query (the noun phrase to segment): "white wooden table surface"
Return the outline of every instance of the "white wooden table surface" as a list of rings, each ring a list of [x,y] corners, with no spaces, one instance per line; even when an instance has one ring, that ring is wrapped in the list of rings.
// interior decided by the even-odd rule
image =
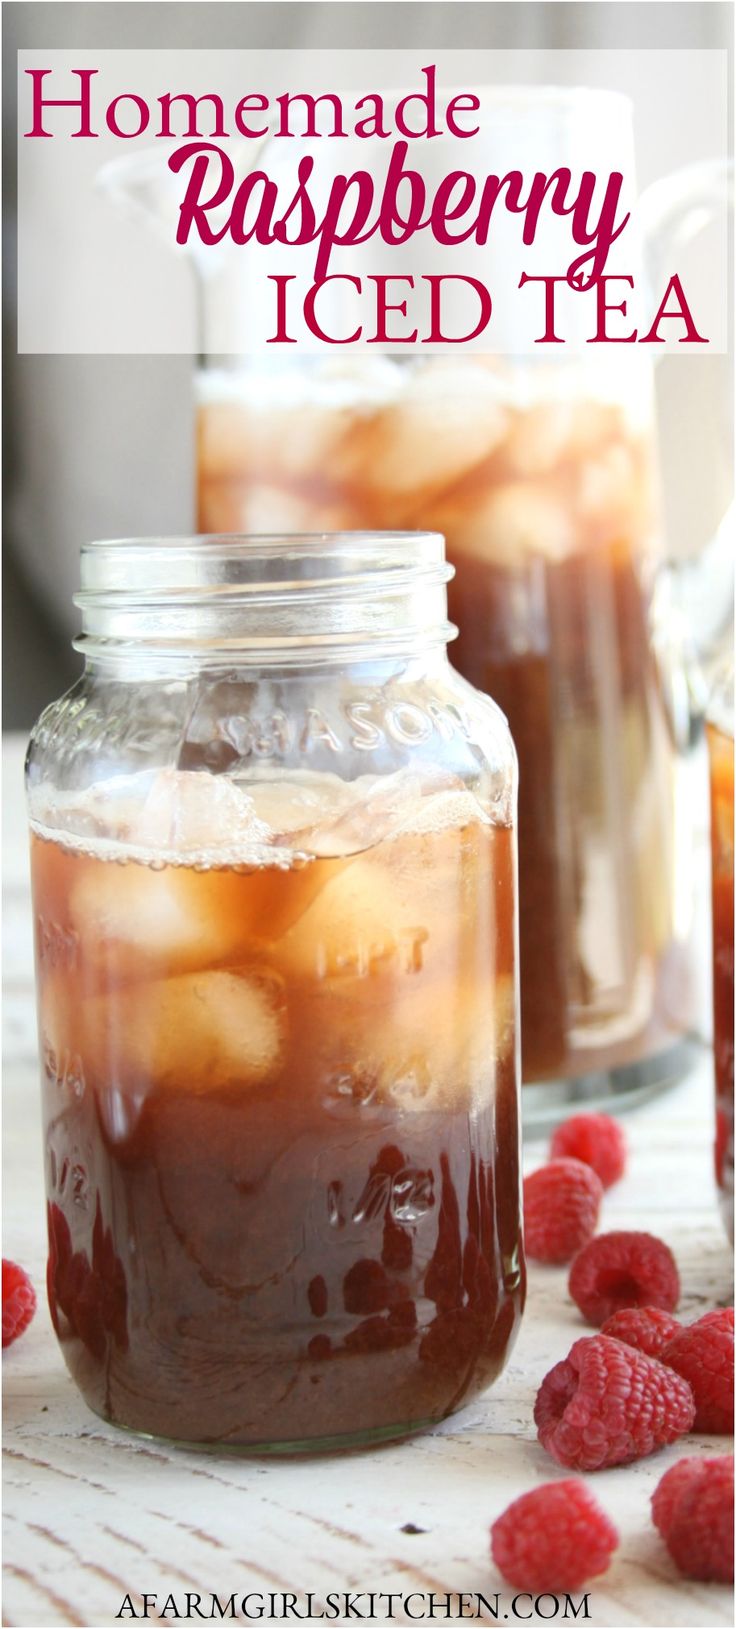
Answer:
[[[531,1411],[537,1385],[584,1328],[566,1296],[564,1270],[531,1268],[527,1313],[507,1371],[487,1396],[435,1431],[406,1443],[349,1456],[284,1462],[195,1454],[139,1441],[108,1428],[88,1412],[70,1380],[55,1341],[44,1299],[44,1212],[25,828],[21,784],[23,742],[13,736],[4,742],[5,968],[4,1253],[29,1268],[39,1293],[39,1311],[27,1335],[5,1354],[4,1617],[7,1625],[113,1625],[128,1592],[138,1614],[143,1614],[142,1593],[158,1596],[149,1621],[176,1622],[160,1615],[170,1591],[182,1612],[187,1592],[202,1594],[202,1611],[210,1612],[210,1595],[313,1591],[318,1612],[328,1591],[481,1593],[489,1599],[502,1590],[501,1620],[512,1599],[488,1560],[488,1524],[515,1495],[555,1475],[555,1466],[536,1441]],[[712,1072],[706,1051],[691,1079],[628,1118],[631,1173],[606,1197],[603,1227],[644,1227],[666,1238],[682,1270],[684,1318],[732,1300],[733,1263],[718,1218],[712,1174]],[[599,1474],[589,1481],[620,1530],[622,1545],[607,1576],[590,1587],[589,1624],[702,1627],[734,1623],[731,1590],[679,1579],[649,1519],[649,1499],[659,1477],[684,1452],[722,1452],[730,1446],[723,1438],[690,1437],[682,1445],[627,1468]],[[543,1144],[527,1147],[528,1166],[541,1159]],[[411,1621],[396,1603],[395,1622]]]

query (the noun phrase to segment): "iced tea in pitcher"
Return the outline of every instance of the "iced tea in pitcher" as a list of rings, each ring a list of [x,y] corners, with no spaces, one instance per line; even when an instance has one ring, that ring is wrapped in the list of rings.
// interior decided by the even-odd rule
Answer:
[[[715,1154],[716,1177],[725,1226],[732,1244],[734,1227],[734,783],[733,688],[733,663],[726,666],[715,686],[707,729],[710,769],[714,1057],[716,1100],[716,1131]]]
[[[236,526],[430,525],[443,533],[457,574],[450,586],[450,611],[459,629],[455,661],[467,680],[498,702],[509,720],[520,763],[519,837],[523,1079],[529,1082],[602,1077],[671,1053],[688,1027],[688,902],[675,813],[676,743],[652,633],[652,603],[661,555],[648,384],[633,361],[612,377],[610,364],[554,366],[482,357],[400,364],[387,357],[328,365],[307,360],[300,369],[206,371],[200,381],[198,488],[201,527],[226,530]]]
[[[157,674],[132,687],[130,667],[115,669],[108,636],[75,704],[42,721],[31,750],[30,802],[48,1206],[50,1311],[69,1366],[89,1405],[111,1422],[180,1441],[271,1450],[329,1447],[396,1436],[437,1421],[487,1386],[502,1368],[524,1297],[518,1163],[514,757],[501,716],[473,697],[440,656],[417,656],[394,572],[384,616],[399,617],[405,653],[391,655],[378,693],[375,639],[362,677],[357,623],[347,668],[329,642],[336,612],[319,597],[327,575],[340,580],[342,632],[353,595],[366,596],[367,544],[353,584],[348,554],[321,538],[280,544],[298,626],[309,628],[309,654],[285,643],[264,672],[269,613],[279,619],[287,592],[229,596],[243,648],[235,662],[217,539],[203,566],[215,618],[229,625],[223,669],[211,647],[205,671],[157,652]],[[373,572],[370,622],[382,613],[380,572]],[[252,544],[265,575],[278,542]],[[383,767],[367,769],[369,723]],[[424,562],[424,592],[441,544],[435,538]],[[85,739],[85,710],[103,733]]]

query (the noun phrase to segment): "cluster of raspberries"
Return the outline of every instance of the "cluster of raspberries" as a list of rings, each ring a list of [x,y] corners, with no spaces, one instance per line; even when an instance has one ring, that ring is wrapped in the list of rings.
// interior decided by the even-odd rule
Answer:
[[[491,1528],[491,1552],[495,1565],[512,1588],[550,1592],[573,1591],[606,1571],[620,1537],[603,1508],[580,1479],[570,1478],[540,1486],[513,1501]],[[734,1458],[732,1454],[710,1458],[690,1457],[681,1459],[663,1475],[652,1498],[652,1519],[682,1575],[702,1581],[732,1582],[734,1574]]]
[[[733,1431],[734,1309],[717,1309],[685,1327],[674,1316],[680,1297],[679,1273],[671,1251],[660,1239],[641,1231],[614,1231],[594,1237],[604,1192],[625,1173],[626,1145],[621,1125],[604,1114],[579,1114],[555,1131],[548,1162],[526,1179],[523,1191],[527,1256],[550,1265],[570,1264],[568,1292],[584,1317],[599,1333],[576,1340],[566,1358],[552,1367],[539,1388],[533,1413],[540,1443],[567,1470],[588,1472],[630,1463],[678,1440],[691,1430],[722,1435]],[[529,1589],[572,1590],[605,1571],[619,1540],[615,1527],[581,1480],[569,1478],[534,1489],[512,1503],[491,1529],[492,1558],[509,1585]],[[661,1479],[653,1499],[653,1521],[680,1572],[694,1579],[733,1582],[734,1456],[680,1459]]]

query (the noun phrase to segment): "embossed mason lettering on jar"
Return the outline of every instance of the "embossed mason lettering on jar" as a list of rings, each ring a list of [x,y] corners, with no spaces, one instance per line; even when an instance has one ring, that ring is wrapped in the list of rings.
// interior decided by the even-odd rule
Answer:
[[[184,1442],[278,1451],[335,1447],[403,1435],[443,1418],[491,1383],[502,1367],[517,1327],[524,1291],[519,1195],[516,922],[515,756],[503,714],[455,673],[447,661],[446,563],[438,534],[350,534],[90,544],[82,554],[83,678],[35,727],[28,762],[48,1214],[50,1312],[69,1367],[90,1407],[115,1424]]]

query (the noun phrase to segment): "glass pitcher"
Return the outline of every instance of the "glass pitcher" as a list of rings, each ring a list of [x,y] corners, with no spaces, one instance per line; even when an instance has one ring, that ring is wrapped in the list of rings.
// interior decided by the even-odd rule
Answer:
[[[724,1223],[732,1245],[734,1236],[734,667],[732,653],[723,658],[717,670],[708,703],[707,730],[710,770],[714,1060],[716,1107],[715,1169]]]
[[[653,380],[647,356],[584,350],[567,362],[525,355],[401,356],[285,356],[249,359],[214,355],[225,300],[236,286],[227,262],[194,256],[203,359],[197,371],[197,527],[203,532],[425,527],[443,532],[455,573],[449,611],[459,629],[454,661],[467,680],[496,699],[508,718],[520,762],[519,832],[523,1074],[526,1115],[544,1121],[570,1098],[607,1098],[619,1105],[676,1077],[687,1063],[693,1018],[691,991],[692,864],[687,795],[679,784],[691,733],[673,663],[681,657],[668,617],[657,475]],[[629,177],[633,174],[632,108],[619,93],[535,88],[490,93],[487,112],[497,169],[500,145],[511,149],[523,128],[543,133],[547,165],[574,164],[585,131],[587,164],[612,157]],[[112,190],[151,209],[139,186],[133,158],[107,172]],[[672,200],[658,221],[673,229]]]

